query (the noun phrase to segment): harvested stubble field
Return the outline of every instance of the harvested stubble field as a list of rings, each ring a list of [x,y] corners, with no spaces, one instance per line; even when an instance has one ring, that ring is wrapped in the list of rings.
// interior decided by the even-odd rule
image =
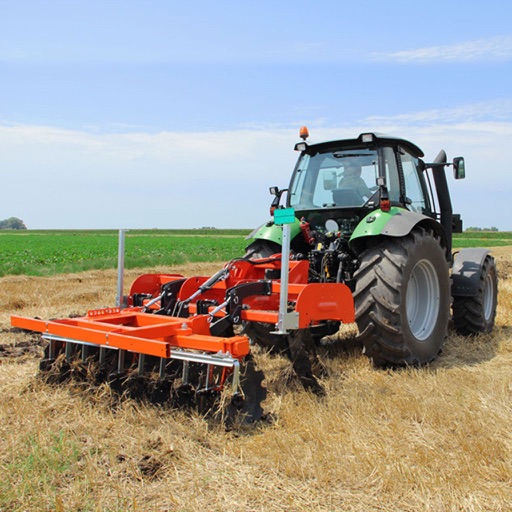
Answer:
[[[323,381],[328,393],[322,400],[300,389],[292,382],[284,386],[282,377],[289,365],[285,359],[258,354],[256,359],[266,374],[269,393],[265,406],[273,420],[229,432],[201,417],[126,400],[113,407],[108,388],[91,392],[68,385],[58,387],[45,384],[36,376],[40,349],[34,336],[9,330],[10,314],[52,318],[84,313],[88,309],[114,304],[116,271],[108,270],[47,277],[11,276],[0,278],[0,511],[50,510],[63,511],[282,511],[378,510],[383,511],[503,511],[512,509],[512,248],[495,248],[500,280],[497,325],[494,334],[467,339],[451,333],[439,359],[425,369],[375,370],[365,356],[346,347],[342,339],[322,355],[329,374]],[[210,275],[220,264],[189,264],[171,269],[186,274]],[[128,283],[141,272],[127,271]]]

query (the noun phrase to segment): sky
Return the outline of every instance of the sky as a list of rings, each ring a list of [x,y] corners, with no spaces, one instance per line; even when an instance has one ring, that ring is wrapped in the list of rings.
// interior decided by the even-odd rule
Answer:
[[[379,131],[411,140],[423,149],[429,162],[444,148],[449,158],[465,156],[466,180],[449,182],[455,212],[461,213],[465,225],[512,230],[511,186],[512,164],[506,153],[512,143],[512,3],[507,0],[346,1],[342,0],[179,1],[169,0],[0,0],[0,220],[13,216],[23,219],[29,229],[178,228],[253,228],[269,220],[269,186],[287,187],[298,154],[293,151],[300,125],[309,126],[311,142],[355,137],[365,131]]]

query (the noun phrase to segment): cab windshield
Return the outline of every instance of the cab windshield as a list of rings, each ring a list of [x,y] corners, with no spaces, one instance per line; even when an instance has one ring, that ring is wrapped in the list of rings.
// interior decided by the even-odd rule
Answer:
[[[378,175],[378,157],[377,150],[363,149],[346,149],[323,152],[312,155],[304,153],[300,157],[296,167],[290,188],[290,206],[300,210],[339,207],[360,207],[366,204],[374,194],[377,189],[376,182]]]

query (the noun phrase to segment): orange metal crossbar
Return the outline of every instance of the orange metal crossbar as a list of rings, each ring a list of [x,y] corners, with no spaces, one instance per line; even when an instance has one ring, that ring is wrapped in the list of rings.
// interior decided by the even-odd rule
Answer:
[[[90,311],[86,317],[47,321],[16,316],[11,316],[11,326],[57,336],[67,339],[154,356],[165,358],[171,357],[171,351],[176,349],[195,350],[214,354],[218,353],[229,354],[234,358],[241,359],[249,353],[249,342],[246,336],[222,337],[209,335],[208,318],[205,314],[189,318],[179,318],[142,313],[136,307],[120,311],[114,308],[107,310]]]

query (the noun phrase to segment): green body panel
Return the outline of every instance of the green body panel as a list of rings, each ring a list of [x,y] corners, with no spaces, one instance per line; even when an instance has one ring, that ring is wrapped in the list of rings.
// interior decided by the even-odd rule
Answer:
[[[274,224],[275,223],[271,221],[263,225],[250,234],[247,238],[252,240],[259,239],[268,240],[276,243],[282,246],[282,227]],[[292,239],[298,234],[300,233],[300,221],[295,218],[294,222],[290,224],[291,238]]]
[[[389,212],[385,212],[379,209],[372,212],[362,219],[352,234],[350,241],[363,237],[380,235],[387,224],[394,216],[402,210],[402,208],[392,207]]]
[[[364,217],[359,223],[350,237],[349,244],[352,244],[369,237],[382,235],[392,237],[403,237],[408,235],[417,224],[423,223],[428,225],[433,229],[444,239],[445,235],[439,223],[424,215],[399,207],[393,207],[387,212],[378,209],[373,211]],[[282,228],[271,221],[254,230],[247,238],[249,240],[255,240],[259,239],[271,241],[282,246]],[[292,241],[300,232],[300,222],[296,217],[294,221],[290,226]]]
[[[421,222],[428,224],[437,232],[444,237],[441,226],[434,220],[422,214],[398,207],[392,207],[387,213],[379,209],[374,211],[369,214],[358,224],[351,237],[349,243],[351,244],[355,241],[366,237],[382,235],[393,237],[402,237],[406,236],[411,232],[413,228]]]

